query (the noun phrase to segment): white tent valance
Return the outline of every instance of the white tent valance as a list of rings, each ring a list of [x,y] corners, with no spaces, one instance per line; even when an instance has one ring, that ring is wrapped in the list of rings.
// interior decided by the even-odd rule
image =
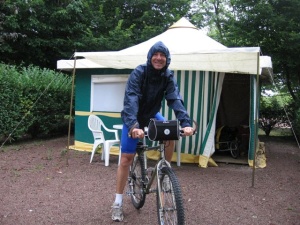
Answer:
[[[209,71],[233,73],[253,74],[257,74],[258,59],[258,55],[260,51],[260,48],[228,48],[220,50],[210,50],[195,52],[186,52],[178,54],[171,54],[171,60],[170,69],[175,70],[194,70]],[[145,54],[141,55],[133,54],[126,54],[126,52],[118,51],[120,52],[85,52],[81,53],[79,52],[75,53],[75,57],[83,57],[91,63],[90,66],[99,65],[99,68],[105,67],[105,68],[128,69],[133,69],[138,65],[146,62]],[[263,67],[265,67],[272,64],[270,59],[269,62],[265,56],[264,64],[260,66],[260,72]]]
[[[259,48],[227,48],[226,51],[212,52],[202,52],[184,53],[176,55],[172,55],[172,60],[169,68],[173,70],[195,70],[219,72],[249,74],[257,74],[257,67],[259,62],[259,73],[261,74],[268,73],[272,68],[271,58],[267,56],[260,56],[258,61]],[[76,68],[104,68],[127,69],[133,69],[138,65],[146,62],[147,61],[138,55],[125,55],[119,52],[81,52],[83,53],[78,52],[74,54],[77,57],[84,57],[84,59],[78,59],[76,63]],[[74,60],[59,60],[57,66],[58,69],[72,69],[74,66]]]

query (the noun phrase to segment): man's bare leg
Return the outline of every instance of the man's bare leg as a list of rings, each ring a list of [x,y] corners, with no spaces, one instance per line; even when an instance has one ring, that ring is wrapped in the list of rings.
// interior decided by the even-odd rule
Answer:
[[[116,193],[119,194],[123,194],[126,184],[128,177],[129,171],[129,167],[131,164],[134,157],[134,154],[132,154],[122,153],[121,158],[120,164],[118,167],[117,174],[117,178]]]
[[[121,156],[120,164],[117,171],[117,177],[116,194],[115,201],[112,206],[112,220],[120,222],[121,220],[122,222],[124,218],[122,205],[123,199],[123,194],[127,180],[129,171],[129,167],[134,157],[134,154],[129,154],[123,153]]]
[[[165,157],[168,162],[172,162],[171,161],[175,147],[175,141],[171,140],[172,141],[166,141],[165,144]]]

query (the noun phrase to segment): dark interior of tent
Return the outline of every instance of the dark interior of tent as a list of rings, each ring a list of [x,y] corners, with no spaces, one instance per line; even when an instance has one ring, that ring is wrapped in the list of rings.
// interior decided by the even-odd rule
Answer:
[[[221,157],[225,160],[235,161],[241,163],[247,163],[249,136],[249,127],[250,105],[250,76],[243,74],[225,74],[220,101],[217,113],[216,126],[216,150],[215,155]],[[232,149],[238,150],[234,154]]]
[[[216,135],[215,139],[216,143],[216,151],[214,155],[218,159],[215,161],[230,163],[247,164],[248,157],[249,139],[250,131],[249,127],[250,115],[250,106],[251,102],[250,97],[251,92],[250,88],[250,76],[245,74],[236,74],[226,73],[224,78],[218,111],[217,110],[216,127]],[[270,71],[263,71],[261,75],[260,74],[259,84],[270,83],[271,79]]]

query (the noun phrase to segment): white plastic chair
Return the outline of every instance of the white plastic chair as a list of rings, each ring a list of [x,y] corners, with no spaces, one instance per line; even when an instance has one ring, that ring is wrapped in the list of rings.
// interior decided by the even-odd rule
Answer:
[[[103,146],[101,158],[102,160],[105,159],[105,166],[109,166],[109,159],[110,149],[113,145],[117,144],[120,145],[120,141],[117,130],[107,128],[99,117],[95,115],[90,115],[88,119],[88,126],[92,133],[93,133],[94,141],[90,162],[91,163],[94,156],[96,150],[99,145],[102,144]],[[104,132],[101,130],[103,129],[108,132],[114,133],[115,139],[106,140],[104,136]],[[119,156],[119,163],[120,161],[120,154]]]

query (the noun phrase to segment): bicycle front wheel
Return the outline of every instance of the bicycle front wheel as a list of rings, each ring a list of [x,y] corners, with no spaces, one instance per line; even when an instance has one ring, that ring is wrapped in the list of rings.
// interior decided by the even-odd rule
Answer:
[[[142,208],[145,202],[146,195],[144,191],[144,183],[146,175],[146,172],[144,164],[144,158],[142,154],[139,154],[135,156],[134,160],[130,169],[130,174],[129,187],[131,195],[131,199],[132,203],[136,209],[138,209]]]
[[[158,182],[157,186],[157,203],[158,223],[161,225],[172,224],[181,225],[185,224],[185,218],[183,202],[182,195],[179,182],[174,172],[171,168],[167,167],[163,167],[161,170],[161,175]]]

